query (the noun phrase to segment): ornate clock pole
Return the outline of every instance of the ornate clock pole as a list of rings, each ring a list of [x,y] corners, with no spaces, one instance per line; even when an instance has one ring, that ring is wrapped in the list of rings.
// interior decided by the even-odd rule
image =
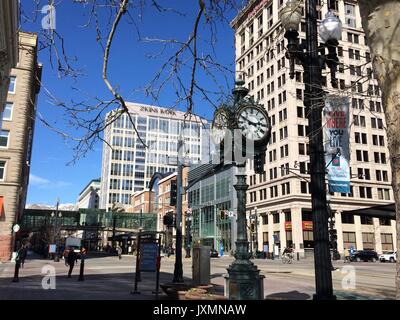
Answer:
[[[249,153],[249,148],[246,149],[246,158],[254,159],[256,173],[261,173],[264,169],[265,154],[266,148],[270,138],[271,127],[268,115],[262,106],[258,105],[251,99],[245,98],[248,92],[247,88],[243,87],[244,81],[237,81],[233,94],[234,100],[233,105],[229,108],[224,107],[216,111],[212,125],[214,141],[222,145],[223,141],[227,142],[228,150],[230,146],[236,147],[239,141],[233,141],[234,131],[240,130],[242,146],[249,146],[249,144],[254,144],[254,151]],[[232,159],[237,171],[235,188],[237,195],[237,236],[235,256],[234,262],[227,268],[228,274],[226,278],[226,286],[230,300],[257,300],[264,299],[264,292],[263,281],[264,277],[257,268],[250,260],[249,245],[247,233],[246,208],[246,192],[248,188],[246,181],[246,159]],[[227,139],[225,136],[227,131],[231,132]],[[230,149],[231,154],[238,154]]]

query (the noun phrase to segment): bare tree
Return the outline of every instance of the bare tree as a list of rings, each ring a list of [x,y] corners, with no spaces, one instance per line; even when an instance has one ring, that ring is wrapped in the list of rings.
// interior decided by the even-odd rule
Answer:
[[[84,156],[99,141],[103,141],[102,132],[126,113],[135,131],[136,128],[123,95],[120,91],[118,82],[110,79],[113,42],[123,22],[133,26],[132,33],[137,36],[138,43],[156,44],[160,51],[150,55],[149,58],[157,58],[164,62],[159,70],[155,70],[153,79],[141,89],[152,99],[154,105],[158,103],[161,94],[166,91],[175,92],[176,98],[168,107],[173,108],[179,107],[185,109],[189,118],[194,111],[194,101],[202,100],[211,107],[217,107],[218,100],[226,96],[234,78],[234,63],[226,66],[218,62],[215,48],[219,23],[228,23],[229,12],[236,14],[247,1],[233,0],[193,0],[194,15],[192,28],[188,30],[186,39],[167,39],[144,36],[147,30],[143,30],[142,19],[146,10],[153,13],[175,15],[179,18],[186,15],[177,8],[168,7],[168,1],[157,0],[72,0],[79,12],[87,14],[88,17],[83,27],[88,29],[92,27],[96,32],[96,40],[103,52],[102,78],[109,94],[106,98],[86,94],[75,88],[78,93],[84,96],[83,100],[71,102],[61,101],[42,83],[42,89],[51,103],[62,111],[72,133],[61,130],[59,124],[51,121],[44,115],[38,114],[39,120],[47,127],[74,144],[74,155],[73,162]],[[85,72],[78,68],[79,62],[78,57],[68,55],[68,45],[63,36],[54,29],[39,31],[39,50],[48,50],[50,64],[57,73],[59,78],[70,77],[77,79]],[[32,22],[39,18],[38,12],[43,4],[56,8],[64,1],[45,0],[47,1],[35,0],[33,4],[34,9],[30,15],[22,6],[21,17],[23,21]],[[202,82],[198,80],[200,76],[204,76],[210,81]],[[225,84],[221,84],[221,77],[225,78]],[[144,144],[139,133],[138,138]]]
[[[392,184],[396,206],[397,250],[400,246],[400,128],[399,124],[400,118],[400,17],[399,13],[400,9],[400,0],[359,0],[360,10],[362,20],[362,24],[367,37],[371,51],[372,60],[377,80],[382,91],[382,100],[386,117],[388,144],[390,155],[392,170]],[[396,299],[400,300],[400,262],[397,258],[396,273]]]

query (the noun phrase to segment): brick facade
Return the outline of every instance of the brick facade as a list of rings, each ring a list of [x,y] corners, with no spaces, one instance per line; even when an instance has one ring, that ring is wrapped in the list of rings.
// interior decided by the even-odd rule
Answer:
[[[2,197],[3,203],[0,219],[0,257],[1,261],[9,259],[14,248],[14,242],[12,230],[12,226],[20,221],[25,207],[29,178],[33,134],[35,122],[36,104],[36,97],[40,88],[38,80],[41,75],[41,66],[37,62],[37,35],[29,33],[19,32],[19,60],[17,66],[11,70],[11,76],[15,77],[15,82],[13,90],[9,90],[7,98],[8,112],[3,114],[1,121],[1,128],[3,135],[2,145],[0,145],[0,160],[2,167],[0,179],[0,197]]]

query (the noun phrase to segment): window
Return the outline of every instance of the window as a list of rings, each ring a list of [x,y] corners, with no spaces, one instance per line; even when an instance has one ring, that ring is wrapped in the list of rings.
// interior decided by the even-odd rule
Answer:
[[[362,233],[363,247],[364,250],[374,250],[375,248],[375,240],[374,233]]]
[[[390,200],[390,193],[389,189],[381,188],[379,188],[377,189],[378,193],[378,199],[381,200]]]
[[[308,183],[304,181],[299,182],[301,183],[301,193],[305,194],[308,193]]]
[[[297,107],[297,117],[302,118],[304,118],[303,112],[304,108],[302,107]]]
[[[16,85],[16,78],[15,76],[11,76],[10,79],[10,83],[8,92],[11,93],[15,93]]]
[[[345,249],[347,249],[351,247],[356,248],[356,236],[355,232],[343,232],[343,244]]]
[[[288,145],[283,145],[285,146],[281,146],[280,149],[280,156],[281,158],[286,157],[289,155],[288,149]]]
[[[268,28],[271,28],[273,24],[273,8],[272,3],[267,9],[267,14]]]
[[[361,224],[368,225],[373,225],[373,218],[369,216],[362,215],[360,216]]]
[[[8,146],[9,135],[9,131],[5,130],[1,130],[3,131],[0,131],[0,147],[7,148]]]
[[[269,245],[268,236],[268,232],[263,232],[263,245]]]
[[[344,224],[354,224],[354,215],[350,214],[347,214],[341,213],[341,217],[343,225]]]
[[[258,37],[261,37],[263,33],[263,16],[262,14],[257,18],[258,24]]]
[[[290,193],[290,183],[288,182],[281,185],[282,196],[283,195],[291,194]]]
[[[11,121],[12,119],[13,103],[9,102],[7,102],[4,109],[2,121],[3,120]]]
[[[6,161],[0,161],[0,181],[4,181],[5,177],[5,173]]]
[[[369,162],[367,161],[369,161],[368,152],[369,151],[356,150],[356,157],[357,161]]]
[[[349,57],[350,59],[354,59],[354,50],[353,49],[349,49],[348,54],[349,52]]]
[[[298,136],[305,136],[305,129],[303,125],[298,125]]]
[[[389,233],[382,233],[381,236],[382,247],[382,251],[393,251],[393,235]]]
[[[387,218],[379,218],[379,224],[382,226],[391,226],[391,220]]]

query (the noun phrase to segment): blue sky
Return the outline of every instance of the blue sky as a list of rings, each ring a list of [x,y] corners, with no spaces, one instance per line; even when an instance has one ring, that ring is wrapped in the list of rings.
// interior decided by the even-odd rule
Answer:
[[[51,103],[49,98],[45,93],[47,89],[60,101],[67,103],[82,101],[86,96],[97,97],[106,100],[112,98],[101,78],[103,57],[101,48],[96,41],[95,27],[82,28],[88,18],[89,7],[85,8],[68,0],[57,1],[56,20],[56,31],[64,37],[68,57],[77,57],[77,62],[70,61],[76,68],[83,69],[83,75],[75,80],[69,77],[59,78],[56,68],[51,68],[49,50],[40,50],[39,59],[43,64],[42,89],[38,98],[38,110],[48,121],[61,130],[76,135],[81,133],[70,126],[62,111]],[[101,163],[102,143],[97,143],[92,151],[73,165],[67,165],[74,157],[74,143],[61,137],[37,121],[35,129],[31,169],[31,175],[27,203],[55,204],[58,196],[62,203],[74,203],[83,187],[92,179],[101,177]],[[176,48],[170,48],[155,58],[147,57],[160,52],[161,46],[156,43],[145,43],[139,40],[134,25],[128,23],[128,18],[124,18],[113,44],[109,66],[110,81],[118,86],[123,97],[128,101],[152,104],[152,99],[146,96],[141,89],[149,82],[164,62]],[[160,1],[170,7],[176,8],[187,15],[183,16],[171,13],[159,13],[153,8],[147,8],[141,13],[133,8],[131,12],[141,31],[141,38],[176,39],[185,41],[193,27],[198,2],[196,0],[186,1]],[[215,55],[219,62],[233,70],[234,56],[234,42],[233,33],[227,22],[216,21],[217,31]],[[196,95],[194,112],[211,120],[214,108]],[[199,54],[211,53],[209,29],[201,25],[200,29],[202,37],[199,41]],[[171,87],[167,87],[160,96],[159,104],[163,106],[172,106],[176,98]],[[21,28],[25,31],[36,32],[41,31],[41,20],[44,15],[39,12],[35,22],[24,21]],[[31,0],[22,0],[25,14],[31,16],[34,9]],[[209,88],[213,86],[201,71],[197,82]],[[217,81],[223,85],[227,93],[232,89],[226,85],[225,79],[221,74],[217,74]],[[229,85],[233,85],[234,75],[228,72],[226,74]],[[99,12],[99,20],[103,22],[108,19],[104,12]],[[188,81],[188,74],[184,72],[182,76],[184,81]],[[233,11],[227,14],[229,19],[235,15]],[[180,109],[184,110],[186,105],[180,105]],[[104,24],[103,33],[108,30]],[[140,13],[142,20],[137,19]],[[218,97],[214,97],[216,103]]]

